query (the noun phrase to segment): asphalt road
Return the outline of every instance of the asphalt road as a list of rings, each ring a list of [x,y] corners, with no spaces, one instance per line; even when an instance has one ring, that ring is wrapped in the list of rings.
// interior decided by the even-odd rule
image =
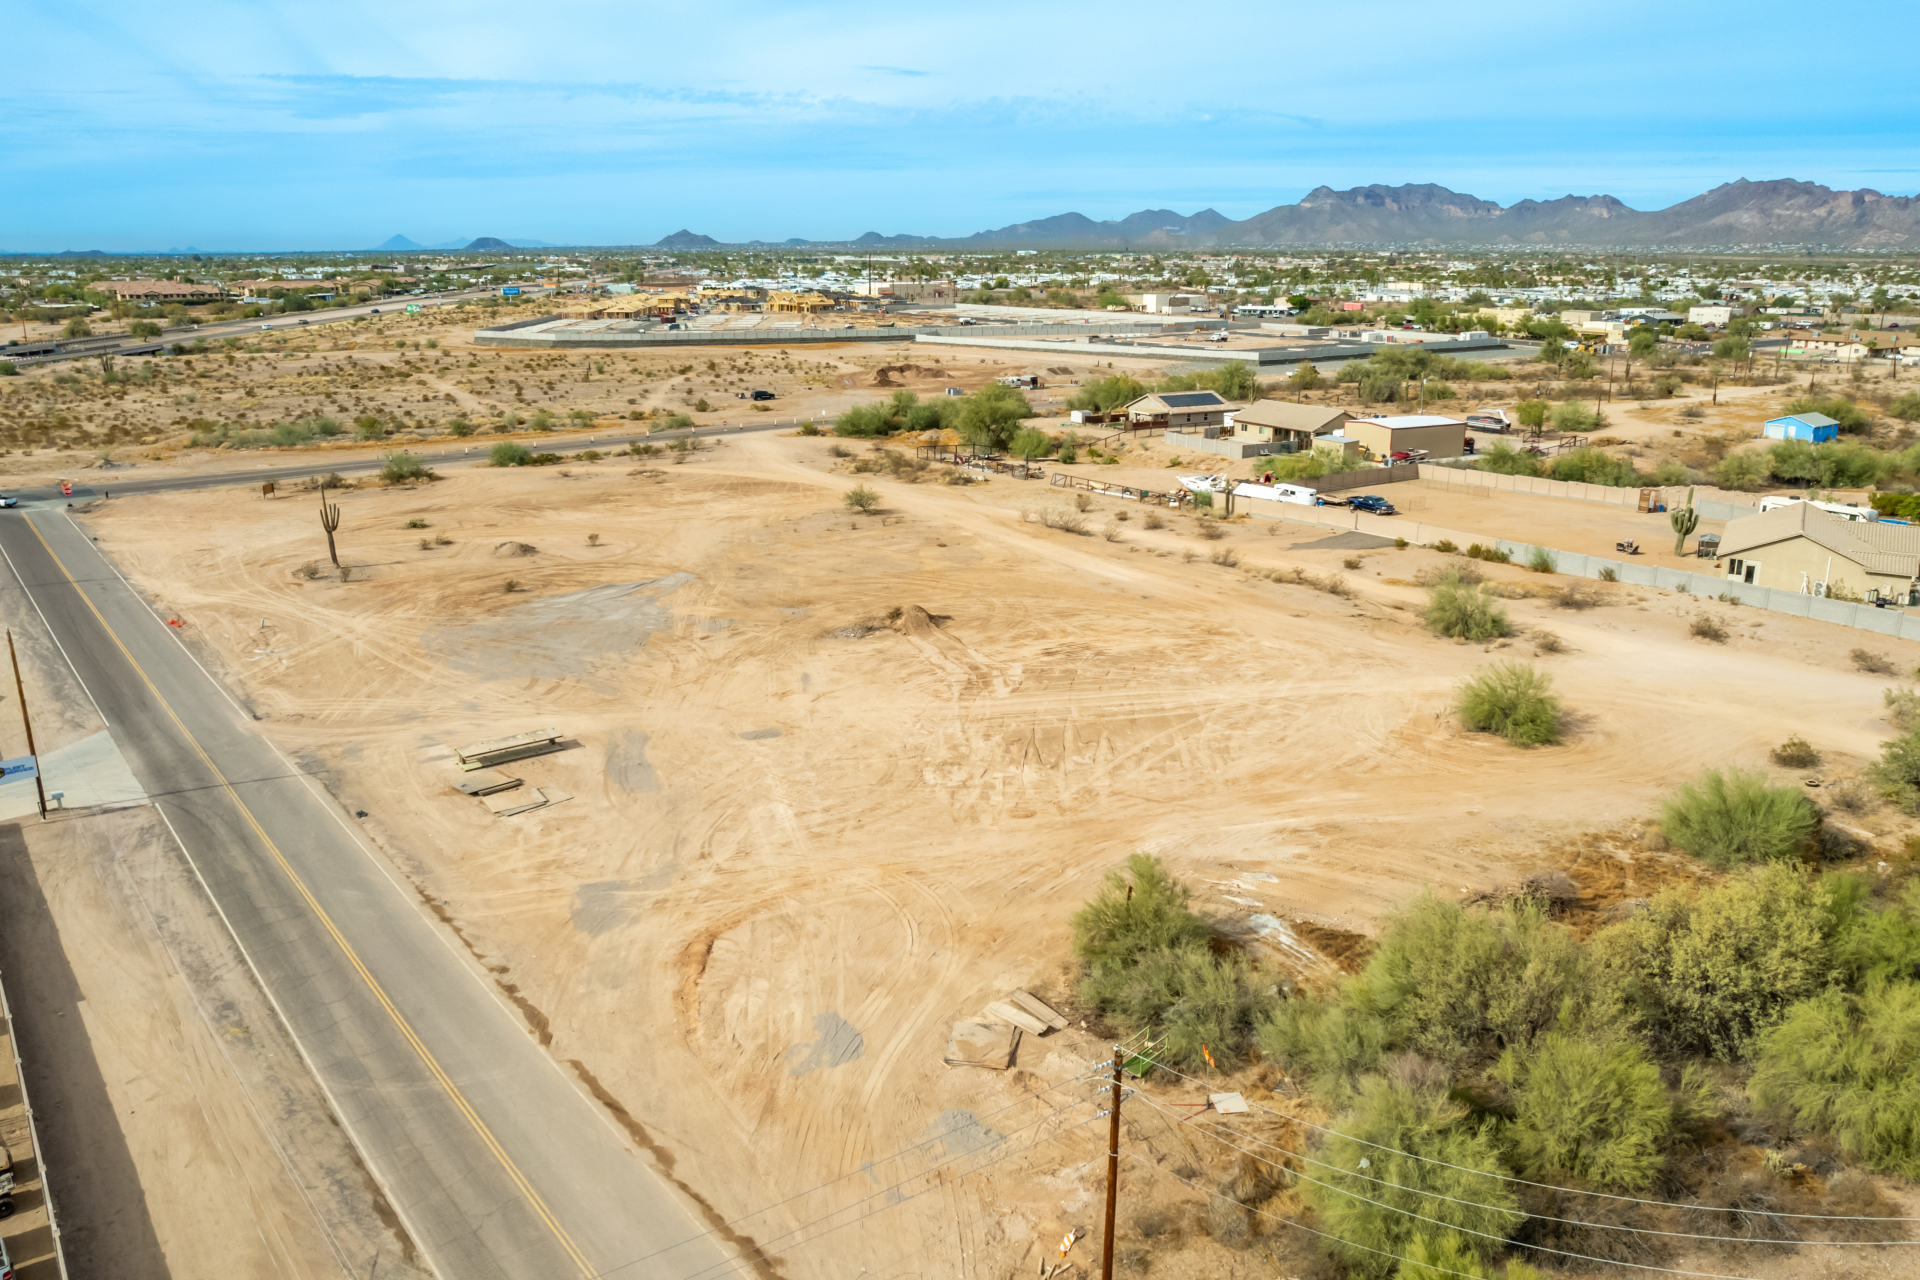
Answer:
[[[407,305],[419,305],[423,310],[496,295],[496,290],[492,287],[431,295],[400,295],[351,306],[300,313],[289,313],[165,330],[159,339],[135,339],[122,334],[87,339],[59,340],[61,351],[45,356],[12,358],[19,367],[27,367],[76,359],[150,351],[157,346],[254,335],[266,330],[296,330],[365,317],[372,314],[404,314]],[[552,291],[542,287],[526,287],[521,297],[528,301]],[[0,358],[7,358],[1,348]]]
[[[120,479],[116,473],[87,472],[74,475],[72,501],[88,500],[116,493],[124,495],[291,481],[337,472],[343,475],[364,474],[380,470],[383,455],[394,449],[375,446],[366,454],[192,476]],[[567,435],[550,441],[515,438],[534,450],[575,453],[591,449],[619,449],[638,442],[662,443],[681,438],[715,438],[747,433],[795,429],[801,424],[797,419],[723,426],[705,426],[676,431]],[[483,463],[496,439],[491,441],[421,450],[404,449],[433,467]],[[63,498],[56,484],[7,490],[8,494],[26,500]]]
[[[538,1044],[473,961],[456,946],[326,792],[263,739],[254,721],[207,673],[60,506],[38,504],[0,513],[0,550],[98,706],[134,773],[169,824],[368,1165],[381,1181],[410,1235],[439,1276],[555,1280],[621,1269],[621,1276],[681,1277],[722,1262],[728,1254],[680,1196],[633,1152],[632,1140]]]

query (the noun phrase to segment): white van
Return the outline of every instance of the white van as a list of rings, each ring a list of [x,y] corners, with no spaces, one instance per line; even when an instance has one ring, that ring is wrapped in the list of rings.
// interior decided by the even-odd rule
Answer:
[[[1234,496],[1285,502],[1309,506],[1319,505],[1317,490],[1305,486],[1287,483],[1263,484],[1243,481],[1234,488]]]

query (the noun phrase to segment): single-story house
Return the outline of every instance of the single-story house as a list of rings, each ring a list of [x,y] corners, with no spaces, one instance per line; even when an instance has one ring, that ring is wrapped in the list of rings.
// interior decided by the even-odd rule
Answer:
[[[1340,434],[1351,415],[1345,410],[1324,406],[1301,404],[1269,399],[1258,401],[1231,414],[1232,438],[1240,441],[1272,443],[1282,446],[1277,452],[1308,452],[1320,438]]]
[[[1461,420],[1441,415],[1423,414],[1354,417],[1345,424],[1344,434],[1358,440],[1371,460],[1382,460],[1397,452],[1424,450],[1433,458],[1451,458],[1463,456],[1467,425]]]
[[[1128,404],[1125,408],[1130,426],[1136,428],[1144,426],[1161,427],[1176,430],[1187,430],[1222,425],[1225,414],[1235,406],[1212,390],[1188,392],[1151,393]]]
[[[1813,442],[1829,441],[1837,437],[1839,427],[1837,421],[1823,414],[1812,412],[1804,412],[1767,421],[1764,426],[1764,438],[1780,440],[1797,440]]]
[[[1920,334],[1890,330],[1878,331],[1862,329],[1833,334],[1814,332],[1807,333],[1798,344],[1805,353],[1833,356],[1849,361],[1873,359],[1899,354],[1904,358],[1911,357],[1920,347]]]
[[[1690,307],[1687,316],[1687,321],[1709,327],[1723,328],[1730,324],[1736,313],[1736,308],[1725,305],[1704,304]]]
[[[1726,526],[1719,549],[1719,564],[1729,581],[1779,590],[1880,600],[1889,599],[1903,606],[1920,602],[1920,526],[1886,522],[1851,521],[1829,513],[1808,502],[1797,502],[1733,521]]]
[[[213,301],[226,297],[226,290],[220,285],[143,279],[139,280],[106,280],[94,282],[85,286],[89,290],[113,296],[122,301],[144,303],[164,303],[169,302],[192,303]]]

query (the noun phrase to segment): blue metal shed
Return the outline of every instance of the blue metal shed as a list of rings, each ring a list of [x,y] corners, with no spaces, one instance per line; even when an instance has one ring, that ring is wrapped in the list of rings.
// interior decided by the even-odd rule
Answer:
[[[1817,442],[1833,440],[1838,436],[1838,424],[1836,420],[1819,413],[1808,412],[1779,418],[1765,422],[1764,434],[1766,438],[1784,440],[1790,439]]]

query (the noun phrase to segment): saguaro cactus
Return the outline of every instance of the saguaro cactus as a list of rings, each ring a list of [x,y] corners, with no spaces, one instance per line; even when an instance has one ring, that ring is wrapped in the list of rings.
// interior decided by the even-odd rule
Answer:
[[[320,518],[322,526],[327,535],[330,559],[337,569],[340,565],[334,539],[334,534],[340,524],[340,511],[338,505],[328,503],[325,496],[326,485],[322,484],[320,491],[321,509]]]
[[[1693,505],[1694,490],[1690,488],[1686,505],[1669,513],[1670,524],[1676,534],[1675,556],[1683,555],[1686,538],[1695,531],[1699,522],[1699,514]]]

